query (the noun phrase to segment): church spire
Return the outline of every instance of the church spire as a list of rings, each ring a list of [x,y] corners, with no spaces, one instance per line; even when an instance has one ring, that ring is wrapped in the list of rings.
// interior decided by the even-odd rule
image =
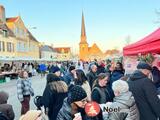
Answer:
[[[82,14],[82,18],[81,31],[81,43],[87,43],[86,38],[86,36],[85,25],[83,11]]]

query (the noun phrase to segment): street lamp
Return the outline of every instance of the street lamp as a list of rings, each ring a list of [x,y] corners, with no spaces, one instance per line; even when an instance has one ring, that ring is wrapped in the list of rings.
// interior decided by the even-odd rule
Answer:
[[[37,29],[37,27],[30,27],[27,29]]]

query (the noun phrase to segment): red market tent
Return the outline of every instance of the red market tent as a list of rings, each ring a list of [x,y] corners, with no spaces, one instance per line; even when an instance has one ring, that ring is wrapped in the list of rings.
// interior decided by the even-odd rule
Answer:
[[[125,56],[129,56],[138,55],[139,53],[143,54],[150,53],[158,53],[156,54],[160,53],[160,28],[158,29],[152,33],[141,40],[137,42],[124,47],[123,50],[123,55]]]

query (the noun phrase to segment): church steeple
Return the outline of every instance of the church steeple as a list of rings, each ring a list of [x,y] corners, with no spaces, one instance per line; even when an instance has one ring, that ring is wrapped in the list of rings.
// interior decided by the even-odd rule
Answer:
[[[79,43],[87,43],[86,36],[85,25],[83,11],[82,14],[82,18],[81,31],[81,42]]]

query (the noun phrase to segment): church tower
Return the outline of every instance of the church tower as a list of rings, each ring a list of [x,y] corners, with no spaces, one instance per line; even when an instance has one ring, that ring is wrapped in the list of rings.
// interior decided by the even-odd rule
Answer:
[[[85,25],[83,11],[82,13],[82,18],[81,31],[81,39],[79,45],[79,58],[82,60],[86,60],[87,59],[88,49],[87,37],[86,36]]]

